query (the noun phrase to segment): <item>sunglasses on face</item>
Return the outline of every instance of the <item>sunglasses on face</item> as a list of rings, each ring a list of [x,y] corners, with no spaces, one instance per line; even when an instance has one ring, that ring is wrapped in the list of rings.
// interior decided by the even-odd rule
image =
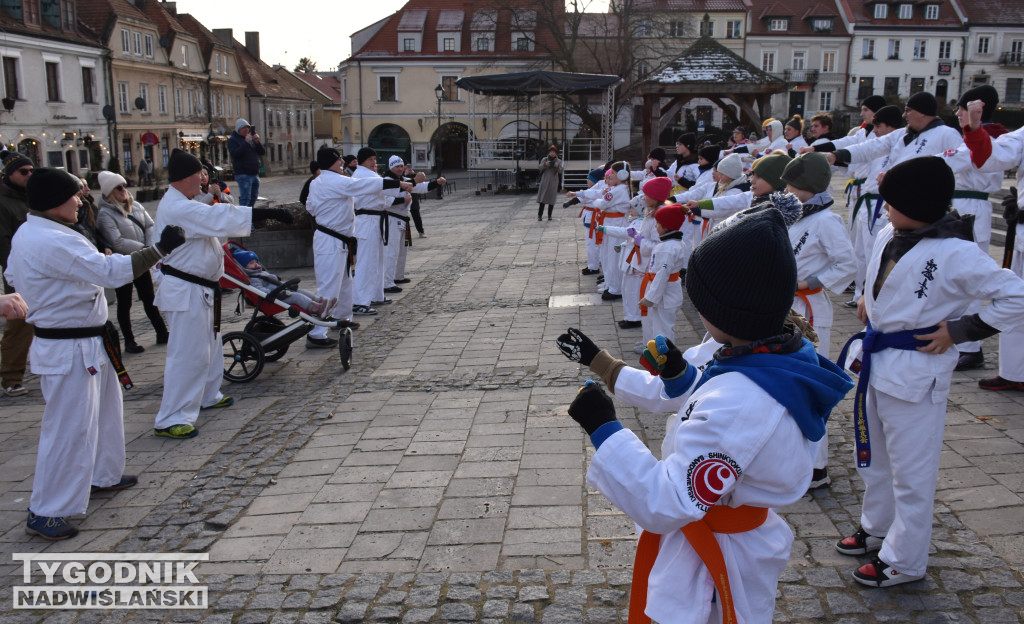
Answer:
[[[22,168],[17,170],[16,169],[16,173],[20,173],[22,175],[27,176],[31,174],[33,170],[32,168]]]

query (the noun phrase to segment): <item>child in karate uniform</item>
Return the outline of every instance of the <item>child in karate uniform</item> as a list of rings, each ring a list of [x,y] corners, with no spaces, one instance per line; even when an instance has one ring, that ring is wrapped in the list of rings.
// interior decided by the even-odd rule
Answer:
[[[685,250],[681,228],[686,221],[686,211],[682,206],[675,204],[658,208],[654,216],[660,241],[651,255],[640,290],[640,301],[639,306],[642,314],[650,319],[650,331],[654,336],[661,335],[670,340],[675,340],[674,328],[677,312],[683,301],[680,273],[684,268]]]
[[[874,353],[860,353],[860,375],[854,407],[858,470],[865,483],[860,530],[835,544],[840,553],[856,556],[879,551],[872,561],[854,570],[853,579],[865,585],[883,587],[922,579],[926,571],[934,511],[934,500],[951,379],[959,355],[953,344],[983,339],[1016,326],[1024,316],[1024,282],[1010,270],[1002,269],[973,242],[973,218],[950,211],[955,185],[954,174],[941,158],[929,156],[910,159],[891,167],[878,188],[888,210],[890,223],[878,236],[868,267],[865,293],[858,305],[858,318],[867,324],[867,344],[874,344]],[[979,314],[965,314],[972,300],[991,300]],[[846,348],[839,361],[845,364]]]
[[[853,385],[840,369],[818,355],[794,325],[786,323],[796,282],[796,267],[781,212],[768,208],[709,235],[691,255],[685,287],[711,336],[723,344],[701,376],[669,341],[659,376],[624,365],[573,328],[557,340],[562,352],[598,374],[618,400],[651,411],[679,410],[669,420],[659,461],[637,436],[617,421],[612,399],[592,381],[576,395],[568,412],[587,432],[596,449],[587,476],[588,482],[643,528],[633,574],[629,621],[692,624],[720,621],[768,624],[772,619],[779,575],[787,568],[793,533],[773,509],[795,503],[806,491],[815,455],[831,409]]]
[[[832,173],[831,168],[823,154],[807,153],[791,161],[783,171],[782,179],[787,185],[787,190],[803,203],[801,219],[789,226],[789,234],[797,264],[798,284],[793,306],[814,328],[819,336],[817,352],[828,359],[830,352],[830,331],[833,320],[833,309],[825,289],[840,295],[855,278],[856,268],[853,249],[842,218],[830,209],[834,203],[828,191]],[[814,467],[811,488],[823,487],[831,483],[827,470],[828,454],[827,432]]]
[[[617,323],[622,330],[641,327],[639,300],[640,287],[643,276],[643,265],[640,252],[641,230],[645,221],[642,194],[631,200],[629,207],[629,221],[626,227],[598,226],[598,231],[605,236],[605,241],[615,245],[619,249],[618,256],[619,263],[616,268],[622,274],[622,293],[623,319]]]
[[[582,205],[579,216],[587,232],[585,240],[587,259],[587,266],[580,272],[584,275],[596,275],[601,271],[600,255],[600,248],[597,242],[597,234],[596,229],[598,225],[600,211],[592,206]],[[588,189],[593,189],[599,185],[603,187],[604,168],[596,168],[588,173],[587,180]]]
[[[605,187],[600,189],[594,188],[577,192],[570,191],[566,195],[571,198],[578,198],[586,205],[592,205],[600,210],[599,224],[611,227],[626,227],[626,216],[632,193],[629,166],[624,160],[614,163],[605,173]],[[602,300],[614,300],[622,298],[622,273],[618,268],[618,255],[614,245],[598,241],[601,248],[601,264],[604,269],[606,290],[602,295]]]

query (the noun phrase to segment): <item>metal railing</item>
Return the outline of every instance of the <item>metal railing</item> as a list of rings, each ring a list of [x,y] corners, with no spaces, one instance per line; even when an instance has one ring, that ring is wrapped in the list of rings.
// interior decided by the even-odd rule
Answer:
[[[546,153],[547,143],[531,137],[490,140],[469,140],[468,145],[469,169],[477,169],[495,164],[497,160],[503,162],[520,160],[519,166],[524,169],[535,165]],[[562,159],[568,161],[586,161],[592,168],[604,163],[601,157],[601,138],[574,138],[561,147]]]
[[[999,65],[1006,66],[1019,66],[1024,65],[1024,51],[1010,51],[1002,54],[999,58]]]

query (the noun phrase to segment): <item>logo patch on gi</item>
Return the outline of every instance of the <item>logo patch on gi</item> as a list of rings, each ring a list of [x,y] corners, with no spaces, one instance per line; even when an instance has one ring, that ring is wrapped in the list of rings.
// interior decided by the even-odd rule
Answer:
[[[611,201],[612,199],[612,194],[609,192],[607,192],[604,196],[604,200],[607,201]]]
[[[98,373],[97,369],[91,366],[87,367],[87,372],[89,372],[89,374],[93,376],[97,374]]]
[[[947,149],[944,153],[945,156],[952,156],[956,154],[958,150],[957,148],[949,148],[951,149]]]
[[[742,471],[734,460],[726,454],[718,452],[711,452],[707,457],[701,456],[694,459],[688,470],[688,492],[692,501],[705,511],[716,503],[735,483]]]

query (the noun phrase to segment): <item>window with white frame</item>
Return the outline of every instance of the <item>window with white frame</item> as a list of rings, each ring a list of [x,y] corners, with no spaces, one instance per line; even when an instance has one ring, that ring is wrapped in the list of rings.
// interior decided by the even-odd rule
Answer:
[[[397,76],[380,76],[378,82],[378,101],[385,102],[397,102]]]
[[[241,102],[241,96],[235,96],[235,109],[238,115],[242,117],[243,110]]]
[[[832,32],[834,25],[834,18],[816,18],[811,21],[812,30],[815,32],[821,32],[825,33]]]
[[[862,58],[869,59],[873,59],[874,55],[875,39],[864,39],[862,43]]]
[[[671,37],[680,38],[685,37],[686,35],[685,21],[679,20],[675,20],[669,22],[669,33]]]
[[[75,29],[76,16],[75,15],[75,3],[71,0],[62,0],[61,4],[62,6],[62,19],[63,17],[62,25],[64,31],[73,32]]]
[[[141,109],[143,113],[151,113],[148,91],[148,84],[140,83],[139,88],[139,96],[144,102],[142,109]]]
[[[475,51],[491,51],[490,45],[491,39],[486,36],[480,36],[476,38]]]
[[[762,51],[762,61],[761,70],[768,72],[774,72],[776,65],[776,51]]]
[[[146,34],[144,37],[144,42],[145,56],[148,58],[153,58],[154,54],[154,40],[152,34]]]
[[[47,101],[52,102],[58,102],[62,100],[60,73],[60,62],[48,61],[45,64],[46,85],[47,93]]]
[[[939,20],[939,5],[935,4],[930,4],[925,6],[925,20]]]
[[[143,44],[142,33],[138,32],[132,32],[133,40],[133,51],[134,55],[139,56],[143,56]]]
[[[874,5],[873,16],[874,19],[886,19],[888,12],[888,5],[881,3],[879,3]]]
[[[940,40],[938,47],[938,58],[941,60],[952,59],[952,40]]]
[[[1013,40],[1011,43],[1011,48],[1008,57],[1008,61],[1013,64],[1021,64],[1024,60],[1024,40]]]
[[[701,37],[714,37],[714,30],[715,22],[710,20],[700,21],[699,33]]]
[[[806,51],[794,51],[792,57],[792,61],[791,68],[794,70],[801,70],[805,69],[806,65]]]
[[[927,58],[927,40],[921,39],[915,39],[914,42],[913,58],[919,60]]]
[[[834,51],[824,51],[822,58],[822,72],[827,73],[834,73],[836,70],[838,52]]]
[[[991,36],[979,36],[977,42],[977,53],[980,54],[986,55],[990,54],[991,46]]]
[[[513,38],[513,44],[512,49],[518,51],[529,51],[531,48],[531,43],[532,43],[528,37],[524,35],[520,35]]]
[[[165,115],[168,113],[167,102],[167,89],[166,85],[158,85],[158,110],[160,114]]]
[[[726,23],[726,39],[737,39],[742,38],[742,20],[728,20]]]
[[[189,117],[195,114],[195,106],[194,91],[190,89],[186,91],[185,95],[186,105],[186,112]]]
[[[181,88],[175,90],[175,114],[179,116],[183,114],[183,93]]]
[[[1021,102],[1022,83],[1024,79],[1018,78],[1008,78],[1006,83],[1005,100],[1007,102],[1017,103]]]
[[[898,18],[902,20],[908,20],[913,18],[913,6],[910,4],[900,4],[899,7]]]
[[[125,29],[121,29],[122,52],[126,54],[131,54],[131,38],[129,30]]]
[[[451,51],[455,51],[455,37],[444,37],[443,40],[443,51],[449,52]]]
[[[833,92],[829,91],[821,91],[820,94],[820,102],[819,109],[823,111],[832,111],[833,96]]]
[[[901,44],[901,40],[897,39],[890,39],[888,43],[888,59],[900,59]]]
[[[189,65],[189,49],[187,45],[182,45],[181,48],[182,62],[182,66],[187,68]]]
[[[403,39],[403,51],[410,52],[416,51],[416,42],[415,38],[408,37]]]
[[[785,18],[772,18],[769,23],[769,30],[772,31],[783,32],[788,30],[789,24],[789,20]]]
[[[218,53],[214,53],[215,63],[215,69],[216,73],[222,73],[222,56]]]
[[[130,113],[129,92],[129,86],[128,82],[122,82],[124,81],[118,83],[118,97],[119,113],[126,114]]]

